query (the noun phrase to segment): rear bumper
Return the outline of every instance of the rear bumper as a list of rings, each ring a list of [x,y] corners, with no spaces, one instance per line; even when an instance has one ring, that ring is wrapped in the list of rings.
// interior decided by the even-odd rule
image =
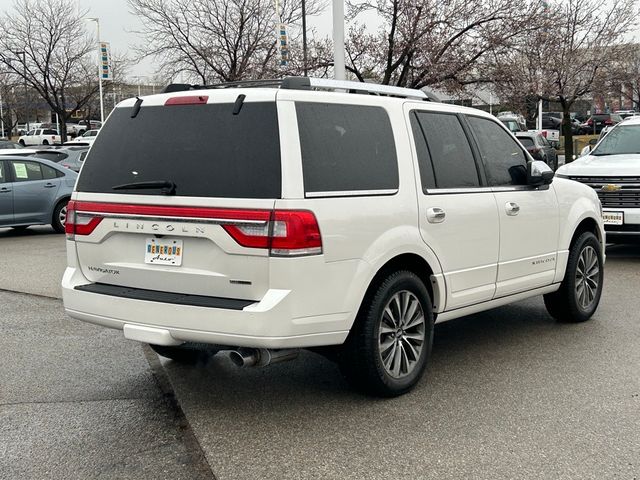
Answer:
[[[290,290],[269,290],[262,299],[241,309],[225,309],[133,299],[79,290],[75,287],[89,283],[78,269],[69,266],[63,275],[62,288],[65,310],[70,316],[91,323],[111,328],[135,332],[127,337],[136,340],[167,345],[185,342],[197,342],[231,346],[262,348],[299,348],[340,344],[344,342],[349,332],[343,328],[351,316],[350,312],[315,316],[294,318],[291,314]]]

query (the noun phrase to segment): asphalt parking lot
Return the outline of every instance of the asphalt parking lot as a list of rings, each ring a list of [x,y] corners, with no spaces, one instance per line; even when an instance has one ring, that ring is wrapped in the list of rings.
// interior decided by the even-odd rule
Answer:
[[[283,479],[424,479],[469,478],[640,479],[640,246],[609,248],[603,300],[594,320],[580,325],[559,325],[546,314],[541,297],[436,326],[433,357],[426,377],[414,392],[397,399],[376,401],[350,390],[335,366],[316,354],[305,353],[296,361],[253,370],[237,370],[223,354],[206,364],[188,368],[157,358],[141,345],[122,339],[119,332],[90,326],[64,316],[57,286],[65,264],[64,239],[43,226],[20,233],[0,229],[0,290],[0,307],[1,347],[5,363],[0,372],[0,478],[158,478]]]

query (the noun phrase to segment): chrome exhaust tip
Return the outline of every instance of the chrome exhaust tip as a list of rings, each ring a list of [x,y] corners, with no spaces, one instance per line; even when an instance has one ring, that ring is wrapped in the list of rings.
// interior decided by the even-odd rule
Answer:
[[[271,364],[296,359],[299,353],[299,349],[263,349],[239,348],[239,349],[229,351],[229,359],[238,367],[243,367],[266,366]]]

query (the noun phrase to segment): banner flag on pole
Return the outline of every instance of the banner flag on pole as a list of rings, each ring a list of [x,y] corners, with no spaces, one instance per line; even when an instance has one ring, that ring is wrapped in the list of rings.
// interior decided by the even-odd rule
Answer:
[[[112,73],[111,63],[110,44],[107,42],[100,42],[100,64],[99,62],[100,70],[100,76],[102,80],[113,80]]]
[[[283,23],[279,24],[278,32],[280,55],[280,66],[287,66],[289,59],[289,51],[288,40],[287,25]]]

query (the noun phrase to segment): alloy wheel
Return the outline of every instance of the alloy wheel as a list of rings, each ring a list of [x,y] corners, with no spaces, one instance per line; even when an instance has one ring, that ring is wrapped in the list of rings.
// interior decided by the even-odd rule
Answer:
[[[380,327],[378,339],[379,354],[386,372],[392,377],[397,379],[409,375],[415,368],[420,358],[425,342],[425,316],[421,303],[413,293],[403,290],[394,294],[388,302],[383,311],[380,321]]]
[[[597,253],[593,247],[588,244],[581,252],[578,261],[576,271],[575,293],[577,301],[583,310],[587,310],[591,307],[596,298],[597,293],[599,286],[599,278],[600,270],[599,259]]]

